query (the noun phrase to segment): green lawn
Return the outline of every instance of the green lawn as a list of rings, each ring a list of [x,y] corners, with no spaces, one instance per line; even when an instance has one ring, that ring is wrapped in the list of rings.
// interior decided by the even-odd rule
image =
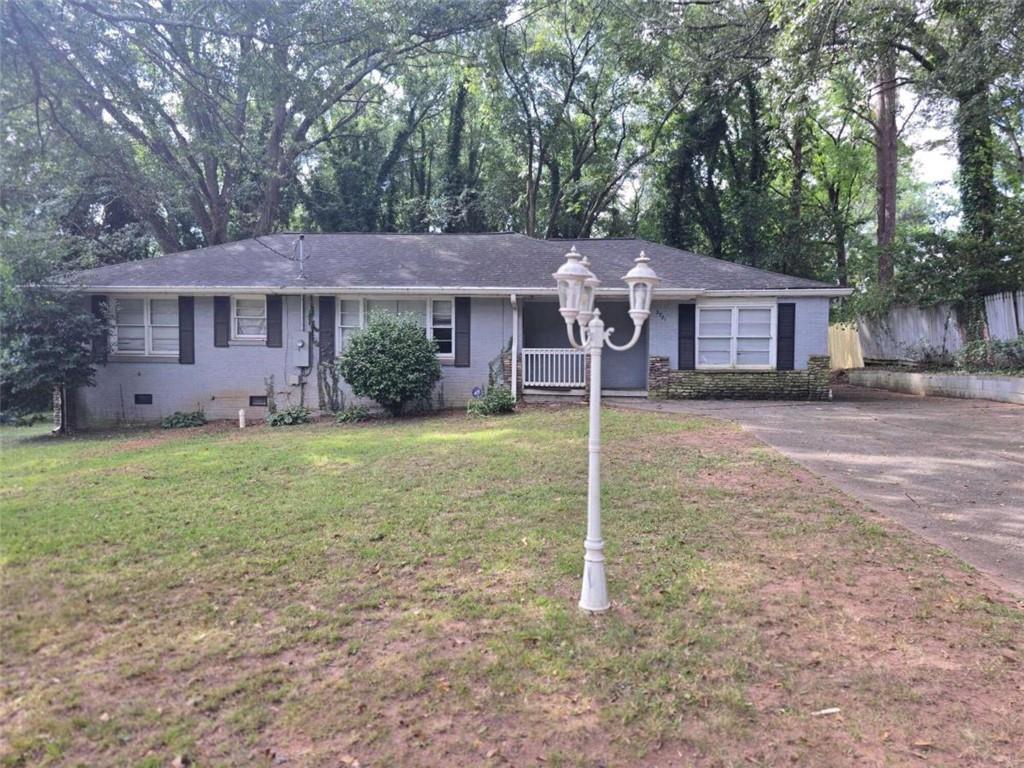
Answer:
[[[613,611],[595,619],[576,610],[585,523],[586,412],[581,409],[537,410],[486,421],[453,416],[369,425],[136,432],[54,441],[40,429],[4,430],[0,491],[3,567],[0,750],[5,765],[168,765],[180,755],[199,765],[550,765],[1009,765],[1024,752],[1024,610],[958,562],[881,521],[730,424],[612,410],[605,411],[605,530]]]

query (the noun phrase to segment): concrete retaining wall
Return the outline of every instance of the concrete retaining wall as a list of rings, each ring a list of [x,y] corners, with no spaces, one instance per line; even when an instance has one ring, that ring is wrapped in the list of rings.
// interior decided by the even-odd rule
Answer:
[[[932,395],[973,399],[986,399],[1024,405],[1024,377],[989,375],[945,373],[921,373],[863,369],[848,371],[849,382],[854,385],[872,387],[919,395]]]

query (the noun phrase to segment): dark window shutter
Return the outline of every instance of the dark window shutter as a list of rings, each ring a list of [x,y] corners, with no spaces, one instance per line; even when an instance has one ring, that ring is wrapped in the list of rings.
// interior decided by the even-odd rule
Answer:
[[[179,364],[195,364],[194,323],[194,296],[178,296],[179,347]]]
[[[454,343],[455,367],[470,367],[471,317],[471,299],[467,297],[455,297],[454,303],[455,339]]]
[[[319,301],[319,350],[321,363],[330,363],[334,361],[336,354],[335,332],[336,320],[336,301],[334,296],[320,296]]]
[[[267,326],[266,347],[283,347],[283,297],[280,295],[266,295]]]
[[[96,360],[105,360],[109,350],[109,338],[108,297],[103,295],[91,295],[91,313],[104,324],[92,339],[92,350]]]
[[[677,307],[679,312],[678,325],[678,370],[695,370],[695,304],[681,304]]]
[[[777,308],[777,345],[776,366],[777,370],[794,370],[795,344],[795,303],[778,303]]]
[[[231,315],[230,296],[214,296],[214,347],[229,347]]]

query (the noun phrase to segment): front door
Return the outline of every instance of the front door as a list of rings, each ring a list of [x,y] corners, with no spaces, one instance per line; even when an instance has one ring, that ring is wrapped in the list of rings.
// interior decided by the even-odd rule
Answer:
[[[640,338],[634,347],[624,352],[617,352],[605,346],[602,355],[602,390],[647,390],[648,350],[648,328],[650,324],[649,320],[644,325]],[[635,327],[628,314],[628,304],[624,302],[597,302],[606,328],[611,327],[615,329],[611,339],[616,344],[626,344],[631,338]]]

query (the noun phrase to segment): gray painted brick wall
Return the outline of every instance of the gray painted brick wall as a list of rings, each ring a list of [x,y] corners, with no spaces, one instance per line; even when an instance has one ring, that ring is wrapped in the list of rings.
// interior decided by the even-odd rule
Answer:
[[[228,348],[213,347],[213,297],[195,297],[195,365],[180,365],[176,359],[112,357],[106,365],[98,366],[95,386],[81,388],[77,394],[77,418],[81,427],[153,422],[176,411],[203,410],[209,419],[236,419],[239,408],[245,408],[249,420],[263,420],[267,408],[249,406],[249,395],[263,395],[266,391],[265,379],[273,375],[278,407],[300,404],[300,387],[290,383],[300,372],[299,366],[312,359],[313,370],[306,385],[304,403],[315,410],[318,406],[318,390],[315,371],[318,356],[315,347],[310,351],[303,325],[302,296],[285,296],[283,316],[283,348],[269,348],[262,343],[232,342]],[[471,367],[460,368],[445,364],[440,387],[445,407],[462,407],[471,398],[473,388],[487,384],[488,364],[498,356],[511,337],[512,319],[510,301],[500,298],[473,298],[471,305]],[[152,394],[153,405],[134,405],[134,394]],[[347,405],[357,401],[347,391]],[[307,342],[302,350],[297,343],[300,338]],[[305,298],[306,314],[311,299]]]
[[[312,300],[300,296],[285,296],[283,318],[283,348],[233,342],[226,348],[213,347],[213,298],[208,296],[195,297],[195,365],[179,365],[176,359],[113,359],[97,369],[96,385],[77,391],[77,411],[80,427],[156,421],[175,411],[203,410],[209,419],[235,419],[240,408],[246,409],[249,420],[265,419],[266,408],[248,406],[250,395],[265,395],[265,379],[273,375],[279,408],[300,403],[300,388],[290,382],[307,360],[314,366],[305,389],[305,405],[318,408],[318,390],[315,372],[318,356],[316,347],[300,349],[297,342],[308,337],[302,322]],[[462,407],[471,398],[473,389],[487,384],[489,364],[508,346],[512,333],[512,309],[507,297],[472,298],[471,309],[471,366],[461,369],[445,363],[438,394],[445,407]],[[804,370],[810,357],[827,355],[828,298],[796,298],[796,331],[795,367]],[[678,301],[655,301],[652,307],[649,355],[667,357],[671,369],[678,367]],[[134,394],[152,394],[153,405],[134,405]],[[359,403],[346,388],[346,405]]]

